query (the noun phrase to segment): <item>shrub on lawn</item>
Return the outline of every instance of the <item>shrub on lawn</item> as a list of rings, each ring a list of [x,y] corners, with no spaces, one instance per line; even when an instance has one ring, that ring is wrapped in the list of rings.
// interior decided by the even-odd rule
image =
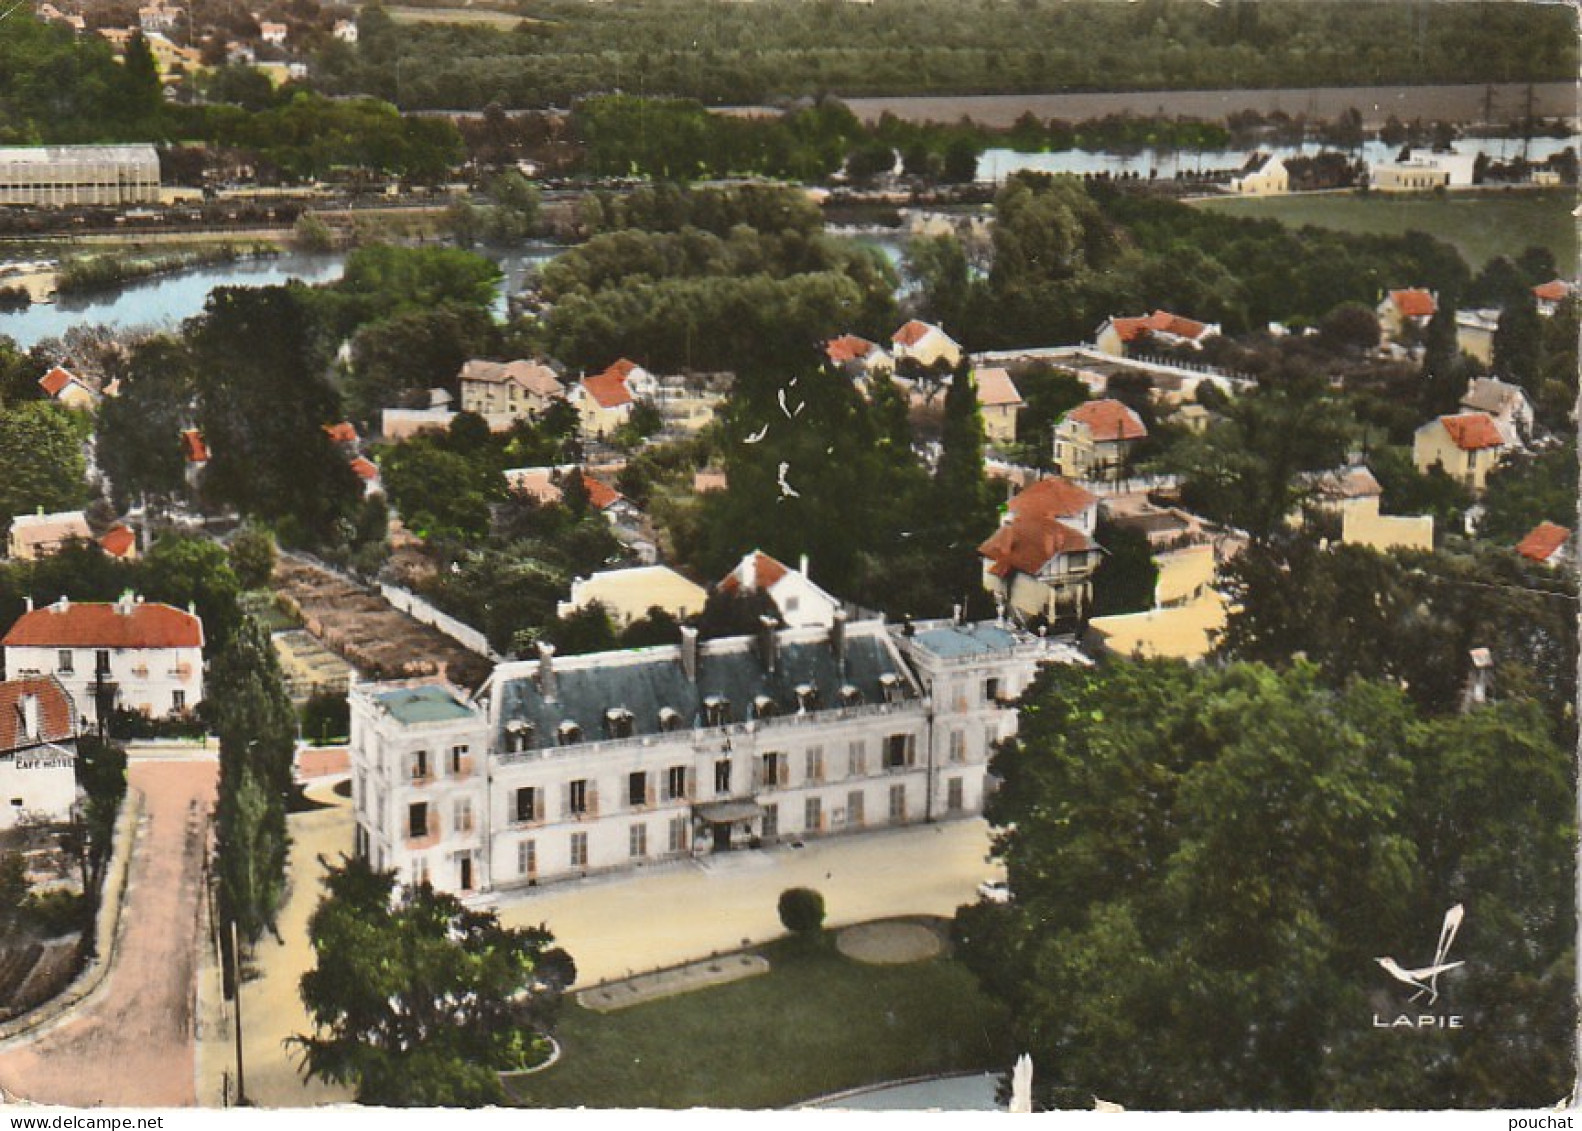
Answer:
[[[818,891],[807,888],[791,888],[781,892],[778,903],[779,917],[786,929],[796,934],[809,936],[819,931],[822,927],[825,916],[825,907],[823,897]]]

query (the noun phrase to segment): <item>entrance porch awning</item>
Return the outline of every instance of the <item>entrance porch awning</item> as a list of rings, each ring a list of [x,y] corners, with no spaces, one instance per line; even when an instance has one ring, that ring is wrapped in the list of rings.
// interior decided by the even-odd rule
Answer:
[[[705,821],[711,823],[728,823],[759,818],[763,813],[763,807],[754,800],[730,800],[705,803],[695,806],[695,814]]]

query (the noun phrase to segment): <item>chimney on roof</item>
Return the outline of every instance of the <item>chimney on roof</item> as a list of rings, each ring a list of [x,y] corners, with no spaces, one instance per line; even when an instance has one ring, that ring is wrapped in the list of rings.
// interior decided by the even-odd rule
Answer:
[[[699,633],[697,628],[683,624],[680,628],[681,639],[680,648],[680,659],[684,674],[689,682],[695,683],[697,679],[698,653],[698,641]]]
[[[799,558],[799,571],[803,577],[810,580],[810,567],[809,558],[806,553],[802,553]]]
[[[846,637],[847,615],[844,609],[837,608],[834,612],[830,630],[830,641],[833,653],[838,666],[838,670],[844,675],[844,670],[846,650]]]
[[[772,673],[777,669],[778,642],[776,633],[777,622],[774,618],[767,616],[760,616],[759,621],[758,646],[761,661],[766,671]]]
[[[25,612],[30,613],[34,611],[34,603],[31,594],[24,596]]]
[[[539,656],[538,681],[540,694],[546,702],[553,702],[556,698],[556,682],[553,661],[555,645],[541,641],[537,645]]]
[[[963,605],[960,603],[953,603],[952,622],[954,625],[959,626],[963,624]]]
[[[41,734],[38,696],[32,694],[28,694],[20,697],[17,703],[17,708],[21,730],[21,737],[28,739],[37,739]]]
[[[134,599],[131,590],[124,590],[118,599],[115,606],[117,613],[123,616],[131,615],[134,607]]]
[[[1492,654],[1488,648],[1480,647],[1469,650],[1471,668],[1467,685],[1463,694],[1462,707],[1463,712],[1469,711],[1486,703],[1492,690],[1494,663]]]
[[[61,595],[54,604],[52,608],[55,612],[62,613],[69,612],[70,604],[69,598],[65,595]]]

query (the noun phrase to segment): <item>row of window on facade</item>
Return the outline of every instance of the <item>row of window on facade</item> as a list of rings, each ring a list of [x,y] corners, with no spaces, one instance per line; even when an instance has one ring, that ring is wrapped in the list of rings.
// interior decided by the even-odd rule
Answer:
[[[808,833],[861,828],[866,824],[864,792],[855,790],[846,795],[844,808],[827,814],[823,798],[811,797],[804,799],[802,830]],[[691,849],[691,819],[682,815],[666,821],[666,855],[683,854]],[[576,831],[567,836],[564,870],[586,869],[590,866],[588,832]],[[521,878],[532,878],[540,872],[539,839],[518,840],[516,847],[517,872]],[[628,827],[628,858],[639,861],[650,856],[649,824],[636,823]],[[888,822],[902,825],[909,818],[906,786],[897,783],[888,793]],[[780,834],[778,804],[762,806],[760,835],[763,840],[775,840]],[[965,806],[963,778],[955,777],[946,780],[946,810],[951,813],[961,813]],[[457,853],[459,887],[472,888],[472,852]],[[429,859],[421,855],[411,858],[412,877],[416,883],[430,882]],[[427,829],[427,805],[420,803],[413,805],[413,836],[420,820]]]

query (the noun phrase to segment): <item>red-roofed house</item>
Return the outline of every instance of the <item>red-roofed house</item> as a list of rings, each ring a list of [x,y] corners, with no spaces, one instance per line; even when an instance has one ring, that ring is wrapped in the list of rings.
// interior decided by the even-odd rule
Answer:
[[[806,556],[801,559],[800,569],[792,569],[758,549],[745,556],[719,583],[717,589],[729,594],[757,590],[767,594],[779,612],[781,619],[787,627],[819,626],[828,627],[834,623],[835,612],[840,608],[840,602],[810,580]]]
[[[1516,546],[1516,552],[1533,561],[1553,567],[1563,567],[1569,565],[1574,559],[1571,530],[1552,522],[1544,521],[1527,534]]]
[[[145,603],[128,593],[115,603],[76,603],[64,598],[49,606],[24,612],[0,641],[4,651],[6,673],[14,678],[54,675],[72,696],[86,724],[97,724],[100,702],[158,717],[184,713],[201,701],[203,690],[203,625],[197,615],[160,603]]]
[[[134,531],[128,526],[118,523],[112,527],[99,537],[98,543],[107,555],[124,560],[132,560],[138,557],[137,539]]]
[[[593,376],[585,378],[570,390],[568,398],[578,411],[582,436],[602,439],[630,419],[636,400],[625,378],[612,368]]]
[[[79,726],[75,704],[59,680],[45,675],[0,681],[0,796],[10,801],[0,809],[0,829],[15,827],[23,818],[68,821],[76,798],[76,745]]]
[[[880,372],[894,373],[894,359],[878,344],[852,334],[845,334],[825,342],[825,354],[830,363],[838,367],[859,384],[864,384],[871,375]]]
[[[1069,411],[1055,429],[1054,462],[1060,474],[1077,480],[1114,481],[1123,477],[1136,447],[1148,434],[1145,424],[1135,410],[1116,399],[1102,399],[1085,402]]]
[[[1151,315],[1132,317],[1111,317],[1101,324],[1095,335],[1095,349],[1113,356],[1125,356],[1130,345],[1152,345],[1160,347],[1188,346],[1197,350],[1208,339],[1220,334],[1219,324],[1205,323],[1157,309]]]
[[[94,391],[68,370],[61,366],[54,366],[37,383],[51,399],[66,407],[74,409],[85,409],[93,407],[98,398]]]
[[[1417,287],[1389,291],[1377,308],[1382,335],[1387,341],[1399,338],[1406,326],[1425,327],[1437,310],[1437,294]]]
[[[352,423],[344,421],[334,424],[324,425],[323,430],[333,445],[358,444],[359,438],[356,428]]]
[[[1000,527],[977,549],[984,562],[982,578],[983,588],[1000,602],[1026,615],[1053,618],[1066,614],[1080,615],[1091,602],[1091,577],[1100,559],[1100,549],[1092,539],[1097,513],[1097,499],[1079,486],[1056,476],[1036,482],[1010,499]]]
[[[1556,279],[1533,287],[1532,292],[1535,298],[1538,312],[1541,316],[1552,316],[1562,302],[1574,293],[1574,285],[1562,279]]]
[[[1418,470],[1425,473],[1436,465],[1461,482],[1475,495],[1483,493],[1488,473],[1504,455],[1509,443],[1494,418],[1483,412],[1468,412],[1439,417],[1418,428],[1414,434],[1413,461]]]
[[[377,466],[364,456],[358,455],[348,462],[348,466],[353,473],[363,483],[365,497],[382,492],[382,485]]]
[[[545,505],[559,504],[563,498],[563,486],[565,479],[574,469],[574,464],[556,467],[540,467],[511,469],[504,472],[509,490],[525,494]],[[628,499],[608,483],[584,471],[582,475],[582,482],[591,507],[603,515],[613,524],[636,521],[641,517],[641,511]]]
[[[182,432],[181,440],[185,462],[191,465],[203,466],[209,459],[209,451],[201,432],[195,429],[189,429]]]
[[[996,367],[975,370],[974,377],[978,402],[986,439],[993,444],[1011,444],[1015,442],[1018,413],[1026,404],[1006,369]]]
[[[910,359],[925,367],[930,367],[941,361],[953,368],[960,363],[962,355],[961,347],[939,327],[919,320],[911,320],[898,329],[892,336],[891,353],[896,361]]]

